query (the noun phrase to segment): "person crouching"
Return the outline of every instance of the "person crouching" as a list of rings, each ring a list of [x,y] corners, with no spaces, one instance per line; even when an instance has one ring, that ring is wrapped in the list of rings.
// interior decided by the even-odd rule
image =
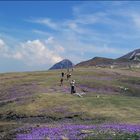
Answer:
[[[75,80],[73,80],[70,82],[71,88],[71,94],[76,93],[75,86]]]

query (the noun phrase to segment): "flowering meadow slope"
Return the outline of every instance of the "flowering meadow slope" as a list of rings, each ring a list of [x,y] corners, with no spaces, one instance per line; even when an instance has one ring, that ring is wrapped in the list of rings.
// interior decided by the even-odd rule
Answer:
[[[102,138],[124,139],[128,138],[132,139],[136,139],[140,138],[140,69],[117,69],[99,68],[91,67],[89,68],[76,68],[72,73],[71,79],[76,79],[76,89],[78,93],[83,92],[87,93],[81,98],[70,94],[70,88],[69,81],[64,80],[64,85],[60,87],[60,77],[61,71],[59,70],[38,72],[10,73],[0,74],[0,139],[6,138],[25,139],[29,138],[32,139],[87,139],[96,138],[104,139]]]
[[[101,125],[63,125],[55,127],[47,127],[33,128],[29,127],[28,130],[29,132],[25,134],[17,134],[16,138],[17,140],[26,139],[32,139],[30,140],[39,139],[89,139],[97,138],[110,139],[124,139],[122,138],[136,139],[140,137],[140,125],[136,125],[120,124],[105,124]],[[22,130],[21,128],[19,132]]]

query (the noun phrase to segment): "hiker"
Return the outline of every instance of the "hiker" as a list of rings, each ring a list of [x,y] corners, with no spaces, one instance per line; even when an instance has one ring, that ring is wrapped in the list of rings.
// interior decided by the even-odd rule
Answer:
[[[63,84],[63,78],[61,78],[60,81],[60,86],[64,85]]]
[[[71,73],[68,73],[67,75],[67,79],[68,81],[71,76]]]
[[[69,78],[69,74],[67,74],[67,81]]]
[[[62,79],[64,76],[64,72],[61,73]]]
[[[71,94],[76,93],[75,86],[75,80],[73,80],[70,82],[71,88]]]

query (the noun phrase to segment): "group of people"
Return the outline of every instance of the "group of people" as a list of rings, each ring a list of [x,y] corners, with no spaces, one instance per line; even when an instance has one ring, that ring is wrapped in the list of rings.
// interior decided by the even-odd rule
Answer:
[[[66,73],[62,72],[61,75],[60,86],[64,85],[63,84],[65,74],[68,81],[71,77],[71,73]]]
[[[65,75],[66,75],[66,80],[68,81],[71,77],[71,73],[70,72],[66,73],[63,72],[61,73],[60,86],[63,86],[63,83]],[[75,86],[75,80],[71,80],[70,84],[71,88],[71,94],[76,93]],[[72,69],[72,71],[73,71],[73,70]]]

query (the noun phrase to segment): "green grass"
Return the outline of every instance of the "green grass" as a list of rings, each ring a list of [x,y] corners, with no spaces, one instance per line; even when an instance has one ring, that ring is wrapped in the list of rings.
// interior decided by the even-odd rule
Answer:
[[[138,123],[140,120],[139,121],[140,111],[140,105],[139,98],[133,97],[129,97],[117,95],[112,95],[108,96],[106,95],[102,95],[101,94],[99,98],[97,98],[94,93],[93,96],[88,97],[88,95],[82,98],[80,98],[76,96],[58,93],[54,94],[50,94],[42,93],[26,100],[23,104],[19,105],[15,102],[10,103],[2,107],[1,108],[0,113],[3,114],[9,111],[11,111],[16,114],[23,114],[27,116],[36,116],[40,114],[42,114],[48,116],[62,117],[63,118],[72,113],[82,112],[82,113],[79,117],[84,118],[82,119],[86,118],[93,119],[98,116],[100,117],[111,118],[110,122],[111,121],[115,121],[131,123]]]

